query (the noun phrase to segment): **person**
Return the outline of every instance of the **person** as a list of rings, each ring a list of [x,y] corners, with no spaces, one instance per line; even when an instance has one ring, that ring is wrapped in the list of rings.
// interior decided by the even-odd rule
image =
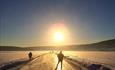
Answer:
[[[30,61],[32,58],[32,52],[29,52],[28,56]]]
[[[64,56],[62,52],[61,50],[59,54],[57,54],[58,60],[57,66],[56,66],[55,70],[57,70],[58,64],[61,63],[61,70],[62,68],[63,58]]]

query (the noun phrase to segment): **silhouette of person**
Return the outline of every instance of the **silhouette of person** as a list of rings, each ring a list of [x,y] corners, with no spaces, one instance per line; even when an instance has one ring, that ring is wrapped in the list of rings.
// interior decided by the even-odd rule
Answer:
[[[63,58],[64,56],[61,50],[59,54],[57,54],[58,60],[57,66],[56,66],[55,70],[57,70],[57,68],[60,62],[61,62],[61,70],[62,68]]]
[[[28,56],[30,61],[32,58],[32,52],[29,52]]]

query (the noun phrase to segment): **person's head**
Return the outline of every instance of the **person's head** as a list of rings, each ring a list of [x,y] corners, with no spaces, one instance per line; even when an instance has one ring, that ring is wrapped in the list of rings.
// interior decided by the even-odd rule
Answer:
[[[62,51],[59,52],[62,53]]]

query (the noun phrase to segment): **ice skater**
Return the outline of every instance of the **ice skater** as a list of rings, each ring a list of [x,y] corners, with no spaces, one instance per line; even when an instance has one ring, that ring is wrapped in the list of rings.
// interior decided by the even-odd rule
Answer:
[[[30,61],[32,58],[32,52],[29,52],[28,55]]]
[[[58,60],[58,62],[56,66],[55,70],[57,70],[57,68],[60,62],[61,64],[61,70],[62,70],[62,67],[63,59],[64,56],[61,50],[59,54],[57,54]]]

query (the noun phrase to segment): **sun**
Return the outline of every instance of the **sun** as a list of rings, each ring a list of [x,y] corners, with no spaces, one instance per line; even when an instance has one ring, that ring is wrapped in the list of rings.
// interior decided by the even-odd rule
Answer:
[[[64,35],[60,32],[56,32],[55,35],[55,40],[59,42],[63,41],[64,39]]]

